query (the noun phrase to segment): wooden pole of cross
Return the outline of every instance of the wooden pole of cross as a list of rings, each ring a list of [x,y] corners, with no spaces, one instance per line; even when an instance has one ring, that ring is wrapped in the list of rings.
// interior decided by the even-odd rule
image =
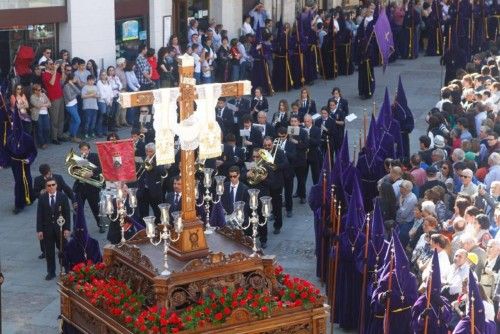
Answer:
[[[203,228],[203,222],[196,216],[195,179],[195,150],[181,150],[181,158],[180,165],[182,188],[182,218],[184,225],[184,229],[179,240],[171,246],[171,255],[180,259],[185,260],[202,257],[208,254],[208,248]],[[189,118],[194,113],[194,103],[197,96],[197,87],[193,78],[194,68],[194,61],[191,56],[186,55],[179,57],[179,70],[180,78],[178,103],[179,107],[179,118],[181,122]],[[145,105],[151,105],[155,103],[155,95],[153,90],[127,93],[120,93],[119,102],[123,108],[138,107]],[[251,85],[249,81],[236,81],[238,82],[221,83],[221,97],[241,96],[250,94]]]

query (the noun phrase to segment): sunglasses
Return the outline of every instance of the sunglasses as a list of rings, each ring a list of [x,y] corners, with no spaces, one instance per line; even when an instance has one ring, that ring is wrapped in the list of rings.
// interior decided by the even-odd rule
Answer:
[[[57,185],[54,183],[52,184],[47,184],[48,187],[52,187]]]
[[[233,178],[238,178],[238,175],[231,175],[228,177]]]
[[[36,91],[41,91],[41,89],[39,88],[37,88],[32,90]]]

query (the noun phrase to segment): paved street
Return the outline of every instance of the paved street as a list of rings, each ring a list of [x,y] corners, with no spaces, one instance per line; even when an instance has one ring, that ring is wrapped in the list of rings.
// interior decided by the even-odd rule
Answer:
[[[0,262],[5,281],[2,287],[2,319],[3,333],[56,334],[58,324],[59,300],[55,280],[48,282],[44,280],[46,269],[45,261],[37,258],[40,252],[38,242],[35,236],[35,225],[36,203],[18,215],[13,215],[13,178],[10,170],[0,170],[0,177]],[[375,70],[377,88],[375,99],[362,101],[357,96],[357,74],[349,77],[341,77],[334,81],[318,81],[311,88],[311,94],[318,106],[325,104],[330,95],[332,87],[338,86],[349,101],[350,111],[359,117],[347,126],[352,152],[363,128],[362,117],[365,108],[371,113],[372,101],[376,101],[377,111],[383,98],[385,86],[389,87],[392,100],[397,83],[398,75],[401,74],[410,106],[415,116],[416,130],[412,133],[411,147],[413,152],[418,149],[418,137],[426,131],[425,115],[435,104],[439,97],[441,69],[437,58],[421,58],[411,61],[401,61],[390,65],[384,75],[380,67]],[[316,282],[315,275],[314,237],[312,216],[307,205],[300,205],[297,200],[294,204],[294,218],[284,218],[284,226],[281,234],[277,236],[270,233],[266,253],[277,255],[279,261],[288,272]],[[39,151],[39,155],[32,168],[33,178],[38,174],[38,166],[42,163],[50,163],[54,172],[62,174],[70,185],[74,182],[67,174],[64,165],[64,157],[72,145],[67,143],[60,146],[50,146],[46,151]],[[298,97],[299,91],[278,94],[270,98],[270,111],[275,112],[279,99],[287,99],[290,103]],[[91,235],[99,240],[102,247],[106,243],[105,234],[99,234],[89,210],[87,210],[87,219]],[[122,131],[119,136],[128,137],[127,131]]]

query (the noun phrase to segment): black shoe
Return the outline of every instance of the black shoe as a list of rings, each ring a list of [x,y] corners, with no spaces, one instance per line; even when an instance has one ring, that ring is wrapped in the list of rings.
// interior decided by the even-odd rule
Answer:
[[[293,196],[293,198],[298,198],[299,196],[299,195],[295,193]]]
[[[261,247],[262,249],[266,249],[267,247],[267,243],[265,242],[261,242]]]
[[[105,233],[106,231],[105,227],[103,226],[105,225],[100,225],[99,228],[99,233]]]
[[[14,215],[16,215],[22,211],[22,208],[14,208],[12,211]]]
[[[273,234],[276,234],[274,235],[280,234],[280,230],[281,229],[278,228],[274,229]]]
[[[301,198],[300,200],[300,204],[305,204],[306,202],[305,198]]]
[[[52,140],[52,143],[55,145],[61,145],[61,142],[58,140]]]
[[[291,211],[287,211],[286,216],[289,218],[293,217],[293,212]]]
[[[45,280],[49,281],[55,278],[57,276],[54,274],[48,274],[45,276]]]
[[[43,253],[41,253],[38,257],[38,259],[44,259],[45,258],[45,254]]]
[[[69,140],[67,138],[63,137],[58,137],[57,140],[61,142],[66,142]]]

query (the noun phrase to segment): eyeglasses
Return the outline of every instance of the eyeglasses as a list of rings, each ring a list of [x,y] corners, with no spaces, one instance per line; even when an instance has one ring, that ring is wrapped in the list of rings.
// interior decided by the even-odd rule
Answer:
[[[45,186],[49,187],[53,187],[56,186],[56,183],[51,183],[53,184],[48,184]]]
[[[229,175],[229,176],[231,179],[236,178],[238,178],[238,175]]]

